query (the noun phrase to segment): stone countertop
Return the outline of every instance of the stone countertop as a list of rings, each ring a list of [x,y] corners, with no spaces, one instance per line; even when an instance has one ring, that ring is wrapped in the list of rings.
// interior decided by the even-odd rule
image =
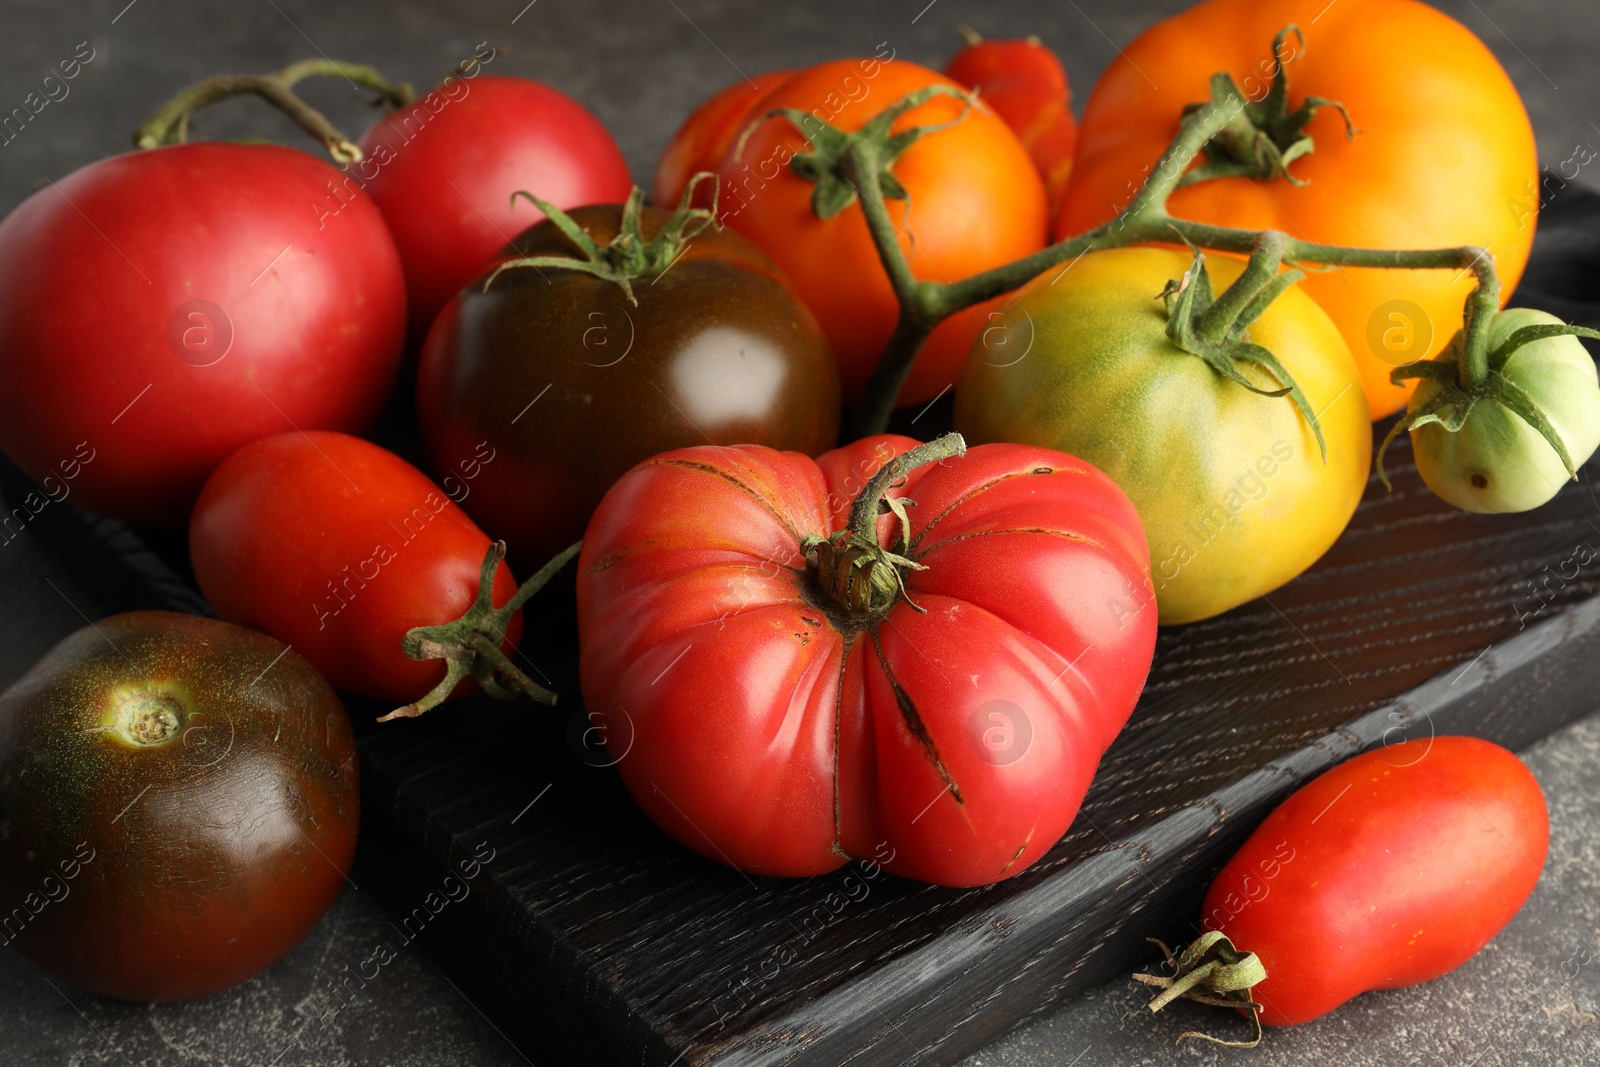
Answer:
[[[249,0],[224,6],[189,0],[4,0],[0,5],[0,112],[18,104],[49,70],[86,40],[95,53],[65,98],[47,105],[21,136],[0,148],[0,212],[52,177],[127,146],[129,131],[181,86],[218,72],[268,70],[317,52],[371,63],[424,86],[487,40],[498,50],[496,71],[537,77],[579,98],[614,131],[638,180],[647,180],[657,154],[690,108],[738,75],[870,51],[885,41],[901,56],[936,65],[960,45],[951,28],[967,22],[993,38],[1036,33],[1064,56],[1081,103],[1095,76],[1142,27],[1186,4],[1145,0],[1018,0],[1002,6],[971,0],[736,4],[728,0],[536,0],[317,4],[304,0]],[[1060,1064],[1064,1067],[1224,1062],[1241,1056],[1259,1067],[1332,1063],[1347,1067],[1414,1063],[1482,1066],[1600,1064],[1600,717],[1590,716],[1523,753],[1548,793],[1552,817],[1551,860],[1529,904],[1489,947],[1456,973],[1422,987],[1371,994],[1310,1025],[1270,1033],[1262,1048],[1246,1054],[1193,1042],[1175,1050],[1171,1040],[1183,1029],[1231,1024],[1187,1003],[1152,1019],[1143,1009],[1148,993],[1130,981],[1113,981],[1053,1009],[964,1061],[964,1067]],[[262,976],[214,997],[186,1004],[146,1006],[103,1000],[67,986],[10,952],[0,951],[0,1062],[19,1065],[255,1065],[341,1067],[497,1067],[531,1061],[514,1048],[419,947],[408,948],[335,1017],[312,1013],[318,995],[386,936],[391,912],[359,867],[353,883],[303,945]],[[1600,20],[1590,0],[1444,0],[1441,6],[1484,38],[1525,94],[1545,164],[1556,169],[1580,146],[1600,145]],[[80,582],[23,538],[0,547],[0,686],[9,684],[56,641],[102,612]],[[216,138],[251,133],[293,143],[298,131],[250,101],[230,101],[206,113],[203,132]],[[307,93],[350,133],[359,131],[367,116],[341,85],[319,85]],[[1600,172],[1583,169],[1576,180],[1600,188]]]

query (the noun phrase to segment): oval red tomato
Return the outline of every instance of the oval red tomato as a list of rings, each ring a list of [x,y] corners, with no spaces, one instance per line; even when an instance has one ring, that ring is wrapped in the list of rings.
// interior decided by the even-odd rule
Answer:
[[[344,692],[410,704],[442,681],[446,668],[442,660],[416,661],[403,654],[402,639],[414,627],[438,625],[459,618],[475,600],[481,565],[492,542],[439,486],[405,461],[372,443],[336,433],[288,433],[260,440],[229,457],[205,484],[189,527],[191,559],[199,586],[220,617],[265,631],[290,644]],[[498,607],[516,591],[516,583],[502,561],[495,574],[492,599]],[[458,474],[459,496],[473,488],[462,476],[495,461],[491,449]],[[513,616],[501,647],[509,654],[521,634],[521,612]]]
[[[71,483],[75,504],[139,524],[181,525],[205,477],[228,454],[251,440],[295,428],[361,431],[374,421],[392,387],[404,337],[404,290],[398,257],[378,211],[364,195],[354,193],[335,215],[318,215],[340,173],[307,153],[269,145],[198,143],[143,150],[93,163],[35,193],[0,223],[0,447],[36,481],[60,473],[63,463],[92,454]]]
[[[1071,456],[1032,446],[994,444],[912,472],[891,495],[916,500],[905,536],[891,515],[876,524],[880,542],[924,568],[903,570],[906,595],[860,611],[846,610],[818,580],[823,548],[810,543],[845,527],[853,499],[881,466],[916,444],[908,438],[875,436],[814,459],[756,446],[690,448],[660,455],[634,468],[613,487],[590,522],[580,559],[578,602],[583,697],[634,797],[659,827],[693,850],[751,872],[795,876],[830,871],[856,856],[900,874],[946,885],[984,884],[1017,874],[1050,849],[1074,817],[1096,766],[1133,707],[1151,662],[1156,626],[1144,535],[1132,505],[1107,477]]]
[[[69,636],[0,697],[0,890],[4,940],[40,965],[95,993],[141,1001],[185,999],[219,991],[263,970],[300,942],[338,896],[355,852],[359,806],[357,753],[348,719],[334,691],[304,659],[278,641],[227,622],[147,610],[106,618]]]
[[[695,175],[704,172],[715,173],[728,150],[752,120],[752,110],[770,90],[793,75],[793,71],[783,70],[758,74],[727,86],[698,107],[675,133],[657,164],[652,185],[651,199],[654,204],[669,209],[677,205]],[[709,206],[708,189],[703,197],[697,192],[696,201]]]
[[[1305,785],[1268,816],[1213,882],[1202,909],[1205,928],[1223,931],[1236,949],[1257,954],[1267,977],[1249,990],[1266,1025],[1291,1025],[1317,1018],[1364,991],[1402,987],[1430,980],[1463,965],[1509,922],[1531,893],[1547,858],[1549,830],[1545,800],[1535,777],[1513,753],[1479,738],[1440,736],[1369,751],[1337,766]]]
[[[719,210],[722,221],[754,240],[778,263],[822,326],[839,365],[845,403],[857,403],[898,319],[899,308],[857,201],[825,220],[814,215],[811,199],[816,185],[793,172],[789,162],[810,146],[788,118],[762,120],[741,144],[735,140],[721,164]],[[1036,252],[1045,245],[1048,225],[1044,183],[1012,130],[980,100],[955,124],[922,137],[899,156],[890,171],[910,195],[887,203],[913,275],[934,282],[956,281]],[[957,82],[905,60],[866,58],[825,62],[784,80],[750,109],[752,117],[783,107],[815,115],[843,131],[855,131],[908,93],[938,85],[960,91]],[[997,301],[971,307],[940,324],[927,339],[897,401],[901,406],[928,401],[953,385]],[[941,95],[898,117],[893,131],[952,122],[964,112],[963,100]]]
[[[482,65],[451,76],[415,103],[382,117],[357,142],[369,158],[353,168],[392,231],[404,267],[413,338],[421,339],[443,305],[482,269],[493,254],[543,215],[523,198],[512,202],[512,193],[526,191],[561,208],[624,200],[633,186],[627,167],[611,135],[586,108],[559,91],[529,79],[475,73]]]

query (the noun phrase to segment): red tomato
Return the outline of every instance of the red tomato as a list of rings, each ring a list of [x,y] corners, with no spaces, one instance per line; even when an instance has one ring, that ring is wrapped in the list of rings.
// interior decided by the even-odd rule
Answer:
[[[75,504],[140,524],[181,525],[205,477],[228,454],[249,441],[293,428],[363,431],[376,417],[392,388],[404,334],[404,292],[399,260],[379,215],[365,195],[353,194],[331,217],[318,215],[340,173],[306,153],[276,146],[196,143],[138,151],[93,163],[34,194],[0,223],[0,446],[36,481],[60,475],[64,463],[91,455],[70,483]]]
[[[788,118],[776,117],[759,123],[739,151],[735,142],[721,164],[721,220],[756,241],[777,262],[821,324],[838,363],[846,404],[857,403],[897,320],[898,306],[857,201],[829,219],[816,218],[810,202],[815,185],[791,171],[789,161],[810,146]],[[1014,133],[981,101],[957,124],[924,137],[906,149],[890,169],[910,196],[887,203],[911,269],[918,278],[939,282],[958,280],[1036,252],[1046,244],[1047,212],[1043,183]],[[846,131],[854,131],[906,94],[935,85],[961,88],[948,78],[904,60],[840,59],[801,71],[777,86],[750,110],[753,116],[784,106],[811,113]],[[898,399],[900,405],[926,402],[953,384],[997,301],[973,307],[940,324],[928,338]],[[950,122],[963,112],[962,100],[939,96],[899,117],[892,130]]]
[[[678,204],[694,175],[703,172],[716,172],[723,158],[753,117],[752,109],[773,88],[793,75],[792,71],[785,70],[759,74],[730,85],[713,96],[694,111],[673,136],[657,165],[650,198],[655,205],[671,209]],[[709,189],[703,199],[698,189],[695,203],[709,205]]]
[[[1015,131],[1045,181],[1051,219],[1057,216],[1070,178],[1078,128],[1070,108],[1070,91],[1067,75],[1058,57],[1036,37],[1014,40],[985,40],[971,33],[971,44],[951,59],[944,72],[958,83],[979,91],[983,100]]]
[[[373,443],[336,433],[288,433],[260,440],[229,457],[208,480],[196,506],[190,529],[190,557],[200,588],[221,618],[265,631],[296,648],[341,691],[398,702],[413,702],[441,681],[446,670],[441,660],[416,661],[403,654],[401,641],[409,629],[454,621],[473,603],[485,554],[492,543],[448,495],[417,469]],[[503,561],[495,574],[493,601],[503,605],[517,588]],[[506,630],[502,651],[513,649],[522,629],[520,611]],[[492,450],[478,460],[493,462]]]
[[[1214,881],[1204,901],[1204,926],[1224,932],[1237,949],[1257,954],[1268,976],[1249,990],[1266,1025],[1292,1025],[1320,1017],[1363,991],[1402,987],[1430,980],[1463,965],[1509,922],[1533,890],[1547,855],[1549,831],[1545,801],[1535,777],[1513,753],[1487,741],[1466,737],[1435,737],[1370,751],[1336,766],[1297,791],[1265,820]]]
[[[637,802],[668,834],[704,855],[750,872],[794,877],[833,870],[855,856],[900,874],[946,885],[984,884],[1015,875],[1051,848],[1072,821],[1101,756],[1130,714],[1151,662],[1156,625],[1144,535],[1132,505],[1107,477],[1073,457],[1033,446],[993,444],[912,472],[891,495],[915,498],[905,549],[892,515],[878,520],[879,539],[924,567],[902,572],[908,597],[861,612],[848,610],[824,591],[802,541],[845,528],[853,497],[882,465],[916,444],[907,438],[881,435],[812,458],[757,446],[699,447],[664,453],[634,468],[610,490],[587,529],[577,580],[583,697]]]
[[[352,169],[385,216],[404,265],[412,338],[421,339],[444,303],[477,274],[492,255],[544,216],[524,198],[512,203],[512,193],[525,190],[563,209],[583,204],[623,201],[633,189],[627,166],[611,135],[589,111],[561,92],[529,79],[472,73],[452,76],[409,107],[387,114],[364,133],[358,143],[369,158]]]

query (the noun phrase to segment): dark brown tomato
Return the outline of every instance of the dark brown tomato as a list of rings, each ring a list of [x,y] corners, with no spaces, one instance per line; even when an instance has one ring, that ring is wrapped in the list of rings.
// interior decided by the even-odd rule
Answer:
[[[485,290],[482,276],[448,303],[428,336],[420,364],[418,408],[427,451],[436,472],[452,472],[486,441],[498,452],[462,504],[490,536],[507,540],[513,558],[535,566],[581,536],[591,513],[612,483],[635,464],[662,451],[694,445],[752,443],[814,455],[834,446],[839,421],[839,382],[831,354],[816,320],[787,287],[776,267],[755,245],[731,231],[708,229],[695,236],[666,271],[632,282],[636,306],[619,285],[573,269],[519,267],[506,270]],[[512,246],[522,256],[575,255],[578,251],[552,223],[542,222],[517,237]],[[602,245],[616,235],[622,208],[601,204],[575,210],[571,217]],[[642,233],[653,237],[668,215],[646,207]]]
[[[358,762],[350,724],[334,691],[304,659],[273,638],[222,621],[151,610],[113,616],[66,638],[0,697],[0,931],[5,941],[45,968],[92,992],[138,1001],[177,1000],[216,992],[256,974],[293,948],[334,902],[353,857],[358,824]]]

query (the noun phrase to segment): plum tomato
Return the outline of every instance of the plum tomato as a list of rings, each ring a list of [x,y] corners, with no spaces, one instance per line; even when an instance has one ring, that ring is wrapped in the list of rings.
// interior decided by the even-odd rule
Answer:
[[[382,117],[357,141],[369,160],[357,166],[365,190],[377,204],[394,237],[404,269],[413,340],[421,340],[441,308],[511,237],[539,220],[540,214],[530,203],[513,201],[513,193],[526,189],[563,208],[625,199],[632,185],[626,164],[610,133],[586,108],[558,90],[525,78],[480,73],[494,55],[492,48],[415,102]]]
[[[481,446],[443,489],[414,467],[376,444],[338,433],[290,433],[259,439],[219,465],[201,492],[190,526],[190,556],[200,588],[220,617],[267,632],[295,647],[341,691],[412,705],[434,694],[447,678],[445,662],[411,658],[402,648],[411,629],[446,625],[474,608],[484,566],[492,564],[489,607],[503,606],[517,590],[515,581],[497,553],[487,565],[492,543],[453,499],[476,491],[474,481],[501,459],[489,445]],[[489,641],[469,637],[469,650],[501,667],[521,635],[522,616],[516,609],[486,631]],[[459,677],[452,673],[438,699],[451,694]]]
[[[262,971],[301,941],[339,894],[354,855],[358,825],[358,759],[350,724],[334,690],[301,656],[273,638],[216,619],[142,610],[106,618],[67,637],[0,697],[0,930],[3,940],[43,967],[95,993],[139,1001],[178,1000],[216,992]]]
[[[760,249],[732,231],[710,228],[685,237],[686,216],[640,206],[637,192],[628,204],[575,209],[569,223],[546,220],[517,237],[512,251],[530,262],[475,282],[446,306],[426,341],[419,368],[417,412],[434,472],[452,472],[487,442],[498,458],[485,467],[464,507],[492,535],[508,542],[514,560],[539,563],[580,537],[595,505],[617,477],[650,455],[687,445],[755,443],[814,455],[834,445],[839,421],[839,386],[831,354],[815,320]],[[699,211],[695,222],[709,223],[709,212]]]
[[[306,153],[272,145],[196,143],[146,149],[90,164],[34,193],[0,224],[0,448],[28,475],[41,481],[75,456],[93,452],[73,482],[73,497],[83,508],[135,523],[181,527],[206,476],[229,452],[254,439],[293,428],[363,431],[375,420],[391,391],[401,355],[405,322],[403,278],[394,245],[373,203],[357,191],[333,217],[317,214],[341,173]]]

